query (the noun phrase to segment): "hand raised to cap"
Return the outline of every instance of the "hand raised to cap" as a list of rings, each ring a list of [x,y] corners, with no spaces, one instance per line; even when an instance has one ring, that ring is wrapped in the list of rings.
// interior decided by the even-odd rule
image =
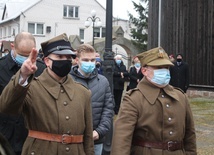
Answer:
[[[26,59],[28,60],[25,60],[21,67],[21,75],[23,79],[24,82],[28,77],[36,72],[37,68],[36,64],[37,54],[38,54],[36,49],[34,48],[32,48],[31,52],[28,58]]]

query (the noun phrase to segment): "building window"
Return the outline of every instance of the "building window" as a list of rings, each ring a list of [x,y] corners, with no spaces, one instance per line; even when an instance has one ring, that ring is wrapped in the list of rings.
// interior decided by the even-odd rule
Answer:
[[[102,32],[101,31],[102,36],[100,37],[106,37],[106,28],[101,28]]]
[[[79,32],[79,36],[81,40],[81,42],[84,42],[84,29],[80,29]]]
[[[101,38],[105,37],[106,35],[106,28],[100,27],[95,27],[94,30],[94,37]]]
[[[44,24],[38,23],[28,23],[28,32],[29,32],[35,35],[43,35],[44,33]]]
[[[8,28],[8,36],[10,37],[12,35],[11,30],[12,29],[10,25]]]
[[[7,27],[4,27],[3,30],[3,34],[2,32],[3,38],[6,38],[7,34]]]
[[[70,18],[78,18],[79,16],[79,7],[76,6],[64,5],[63,12],[63,17]]]
[[[2,37],[2,28],[0,28],[0,37],[2,40],[3,35]]]
[[[13,28],[12,36],[15,36],[16,32],[15,28]]]

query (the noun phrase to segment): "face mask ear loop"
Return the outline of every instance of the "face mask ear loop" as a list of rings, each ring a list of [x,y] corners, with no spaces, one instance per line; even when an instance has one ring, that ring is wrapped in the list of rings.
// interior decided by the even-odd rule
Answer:
[[[53,61],[53,59],[49,57],[46,57],[49,59]]]
[[[47,57],[47,58],[53,62],[53,59],[49,57]],[[51,66],[47,66],[51,69],[49,70],[53,71],[52,68],[49,67]]]

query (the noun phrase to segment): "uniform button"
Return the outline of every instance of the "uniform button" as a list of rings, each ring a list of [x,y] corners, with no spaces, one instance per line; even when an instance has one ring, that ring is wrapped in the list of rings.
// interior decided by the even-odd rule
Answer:
[[[67,106],[69,104],[67,102],[63,102],[64,106]]]
[[[69,120],[71,118],[68,116],[66,116],[66,120]]]
[[[166,96],[162,95],[160,96],[163,98]]]
[[[171,106],[168,104],[166,104],[166,107],[169,108]]]
[[[63,91],[65,90],[61,90],[61,93],[65,92]]]
[[[168,120],[169,122],[173,119],[169,117]]]
[[[35,155],[35,152],[31,152],[31,155]]]
[[[174,133],[171,131],[168,133],[171,135]]]
[[[71,149],[68,147],[66,147],[66,151],[69,151]]]

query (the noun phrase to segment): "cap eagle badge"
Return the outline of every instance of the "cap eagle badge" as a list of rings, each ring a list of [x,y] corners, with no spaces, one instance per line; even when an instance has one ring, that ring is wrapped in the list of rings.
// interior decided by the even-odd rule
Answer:
[[[159,57],[163,58],[164,56],[164,50],[163,49],[159,49],[158,57]]]

